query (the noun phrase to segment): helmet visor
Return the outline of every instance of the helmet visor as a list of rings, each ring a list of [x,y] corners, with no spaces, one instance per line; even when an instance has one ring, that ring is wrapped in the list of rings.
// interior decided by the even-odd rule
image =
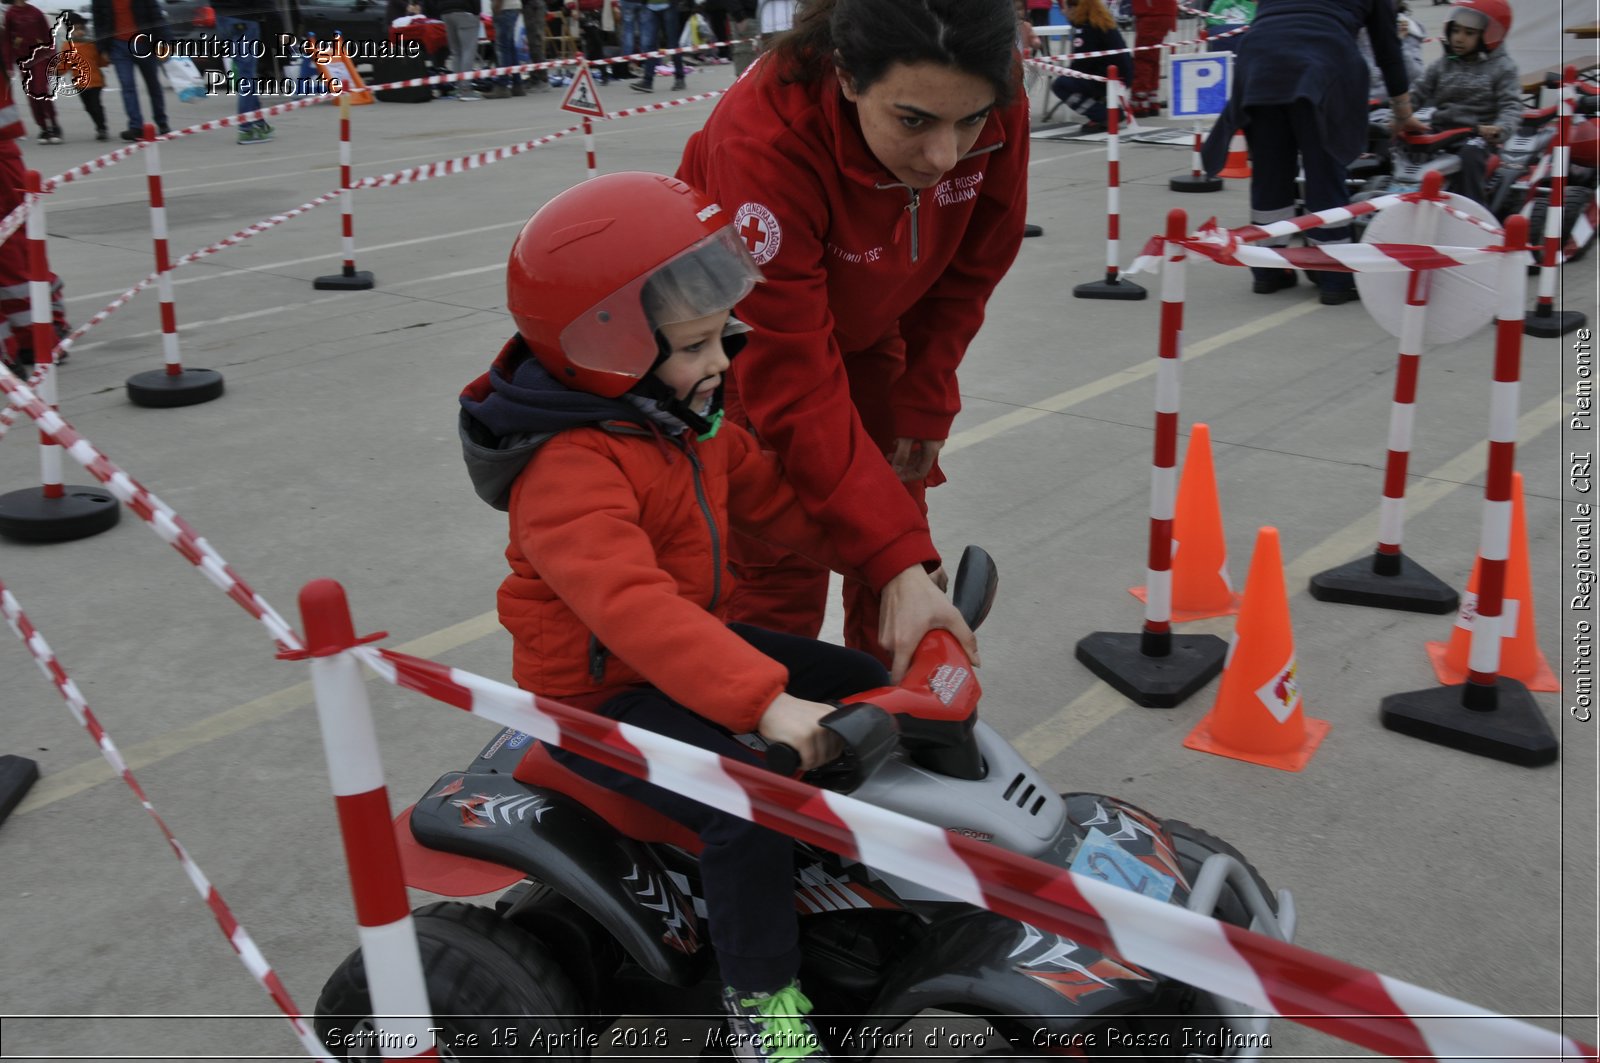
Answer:
[[[589,370],[617,373],[639,379],[648,372],[659,354],[654,333],[661,325],[699,318],[735,307],[761,279],[761,272],[730,225],[724,227],[616,291],[576,318],[561,332],[561,344],[572,364]]]
[[[1462,7],[1453,7],[1450,11],[1447,21],[1466,28],[1482,31],[1488,28],[1489,22],[1488,16],[1482,12],[1475,9]]]

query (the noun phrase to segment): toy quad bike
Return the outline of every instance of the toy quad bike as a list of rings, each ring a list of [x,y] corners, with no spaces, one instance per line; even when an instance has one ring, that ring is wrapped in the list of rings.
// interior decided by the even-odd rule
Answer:
[[[517,883],[490,908],[455,902],[429,904],[413,913],[440,1045],[471,1044],[462,1057],[584,1059],[601,1046],[659,1057],[684,1055],[684,1045],[664,1042],[665,1027],[612,1026],[619,1015],[720,1015],[716,970],[702,923],[696,835],[641,804],[587,782],[556,763],[530,736],[506,728],[463,771],[446,773],[397,822],[409,885],[450,896],[477,896]],[[945,897],[904,878],[797,843],[794,888],[803,953],[802,983],[817,1008],[813,1018],[836,1059],[867,1059],[894,1039],[905,1018],[932,1009],[984,1019],[1021,1056],[1070,1054],[1253,1055],[1266,1021],[1242,1006],[1064,938]],[[1117,798],[1089,793],[1058,795],[1014,747],[977,718],[978,683],[954,636],[935,630],[925,638],[900,685],[859,694],[823,721],[845,741],[846,753],[807,778],[926,822],[1287,940],[1296,922],[1291,895],[1273,892],[1237,849],[1199,829],[1154,815]],[[373,1029],[363,957],[358,949],[333,972],[317,1005],[317,1033],[341,1059]],[[986,616],[997,582],[989,555],[969,546],[955,580],[954,601],[972,628]],[[792,750],[769,748],[769,767],[795,763]]]
[[[1529,217],[1529,240],[1536,259],[1543,259],[1545,222],[1553,187],[1547,164],[1552,160],[1557,129],[1558,105],[1524,111],[1517,125],[1490,159],[1485,177],[1485,201],[1494,217],[1502,222],[1518,212]],[[1597,177],[1597,146],[1600,130],[1593,121],[1599,98],[1587,83],[1579,82],[1575,113],[1591,120],[1575,122],[1571,127],[1569,166],[1563,195],[1561,244],[1566,262],[1582,258],[1593,238]],[[1575,231],[1583,215],[1590,214],[1587,240],[1575,240]],[[1546,87],[1559,87],[1559,79],[1551,75]]]

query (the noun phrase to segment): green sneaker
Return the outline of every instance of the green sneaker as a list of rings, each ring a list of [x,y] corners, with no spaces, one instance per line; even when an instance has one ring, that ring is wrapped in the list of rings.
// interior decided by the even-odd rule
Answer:
[[[263,143],[269,141],[273,138],[273,128],[264,123],[258,125],[242,128],[237,136],[237,143],[242,145]]]
[[[806,1061],[810,1063],[827,1063],[831,1058],[819,1041],[815,1027],[807,1017],[813,1005],[801,992],[797,982],[792,983],[775,993],[743,993],[731,987],[724,988],[723,1002],[728,1015],[728,1045],[734,1058],[749,1063],[765,1061]]]

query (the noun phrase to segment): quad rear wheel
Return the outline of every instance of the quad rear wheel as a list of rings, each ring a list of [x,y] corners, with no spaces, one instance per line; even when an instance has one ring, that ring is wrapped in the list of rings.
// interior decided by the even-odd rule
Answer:
[[[581,1016],[586,1011],[568,975],[535,938],[486,907],[443,901],[419,909],[412,915],[435,1021],[440,1059],[495,1058],[574,1060],[589,1058]],[[316,1007],[315,1030],[339,1060],[379,1059],[381,1055],[362,952],[358,949],[338,966],[325,985]]]

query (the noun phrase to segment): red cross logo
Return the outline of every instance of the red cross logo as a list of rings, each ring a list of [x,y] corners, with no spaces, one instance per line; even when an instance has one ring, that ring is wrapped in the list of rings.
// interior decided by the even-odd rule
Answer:
[[[769,262],[777,253],[782,240],[781,228],[777,219],[770,210],[760,203],[746,202],[737,211],[733,222],[735,231],[744,242],[754,261],[759,265]]]
[[[740,230],[740,234],[744,239],[750,252],[755,253],[766,240],[766,231],[762,226],[758,218],[750,215]]]

